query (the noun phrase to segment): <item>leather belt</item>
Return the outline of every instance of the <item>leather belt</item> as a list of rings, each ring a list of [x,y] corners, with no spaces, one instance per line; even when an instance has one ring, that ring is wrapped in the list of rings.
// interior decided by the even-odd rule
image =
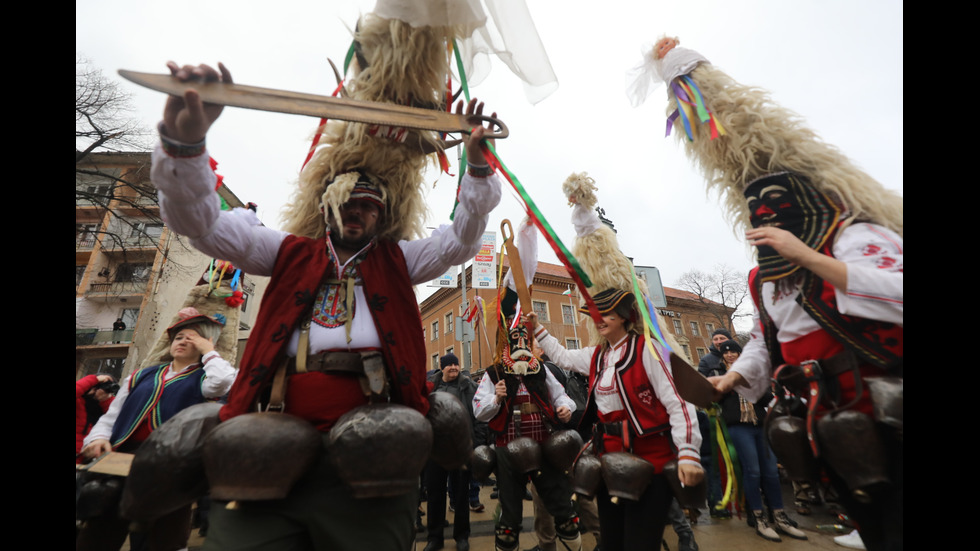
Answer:
[[[623,437],[623,426],[622,422],[617,422],[615,423],[596,423],[601,426],[602,432],[607,435],[614,436]]]
[[[362,377],[362,385],[366,395],[387,396],[387,381],[383,358],[379,350],[356,352],[327,351],[308,356],[306,360],[306,371],[315,371],[327,373],[344,373]],[[289,357],[286,364],[286,371],[289,376],[297,373],[296,358]]]
[[[526,403],[521,403],[519,406],[521,414],[524,415],[541,412],[541,410],[537,404],[530,402]]]
[[[326,351],[306,357],[306,367],[307,371],[311,371],[339,373],[349,373],[359,375],[364,375],[364,370],[363,361],[360,353],[354,352],[336,352]],[[287,374],[290,375],[297,373],[296,366],[296,360],[293,356],[287,359]]]

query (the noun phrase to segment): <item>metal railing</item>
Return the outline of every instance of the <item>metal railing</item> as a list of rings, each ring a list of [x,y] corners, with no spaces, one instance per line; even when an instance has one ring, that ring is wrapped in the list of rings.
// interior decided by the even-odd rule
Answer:
[[[116,331],[111,329],[107,330],[95,328],[85,328],[83,329],[76,329],[76,346],[112,344],[127,344],[132,342],[134,330],[122,330]]]
[[[136,280],[138,281],[122,282],[98,283],[91,283],[86,294],[143,294],[146,290],[147,284],[147,280]]]

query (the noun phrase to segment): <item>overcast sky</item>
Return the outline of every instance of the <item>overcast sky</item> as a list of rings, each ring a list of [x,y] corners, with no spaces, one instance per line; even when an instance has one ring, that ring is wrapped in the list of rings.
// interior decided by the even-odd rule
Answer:
[[[679,36],[682,46],[697,50],[740,82],[767,88],[779,103],[801,114],[825,140],[836,145],[885,186],[903,193],[903,2],[879,0],[689,0],[682,2],[566,0],[528,0],[528,5],[559,81],[559,90],[535,106],[528,104],[519,81],[496,59],[490,77],[471,90],[508,124],[512,136],[496,145],[503,161],[516,174],[562,239],[571,247],[574,235],[560,185],[571,172],[588,171],[599,187],[599,203],[617,228],[621,247],[638,264],[659,267],[664,284],[673,287],[682,273],[693,268],[708,270],[720,262],[747,271],[753,264],[744,242],[723,219],[715,196],[706,196],[703,182],[673,138],[664,138],[666,92],[662,86],[640,108],[632,109],[625,95],[625,73],[639,63],[642,49],[663,34]],[[182,63],[226,63],[238,83],[321,94],[331,93],[336,84],[326,58],[342,66],[357,13],[371,10],[374,1],[336,1],[170,0],[164,3],[124,0],[76,0],[76,50],[113,79],[118,68],[162,73],[168,59]],[[242,200],[258,202],[260,218],[269,226],[280,227],[279,210],[291,193],[317,120],[311,118],[228,108],[210,132],[207,146],[227,184]],[[426,226],[447,222],[455,191],[455,179],[432,172],[428,202],[432,211]],[[138,116],[151,128],[161,117],[164,96],[126,82],[121,86],[133,93]],[[488,229],[498,229],[503,217],[517,223],[524,215],[518,202],[506,188],[503,200],[492,215]],[[558,262],[542,239],[540,260]]]

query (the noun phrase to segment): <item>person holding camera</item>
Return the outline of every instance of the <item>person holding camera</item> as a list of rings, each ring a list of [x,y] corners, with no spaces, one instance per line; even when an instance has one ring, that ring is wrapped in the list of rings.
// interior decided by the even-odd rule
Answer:
[[[80,454],[84,438],[98,420],[108,409],[119,387],[114,378],[108,374],[91,374],[76,381],[76,462],[82,461]]]

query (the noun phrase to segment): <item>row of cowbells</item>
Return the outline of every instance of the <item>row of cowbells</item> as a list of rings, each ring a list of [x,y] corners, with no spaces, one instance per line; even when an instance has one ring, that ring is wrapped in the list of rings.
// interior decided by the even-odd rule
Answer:
[[[572,472],[573,491],[592,499],[602,483],[615,503],[620,499],[639,500],[655,475],[655,467],[647,461],[630,453],[620,452],[606,453],[600,458],[593,455],[591,446],[585,447],[580,436],[575,430],[556,431],[540,445],[529,437],[519,437],[507,444],[504,450],[508,461],[516,471],[534,476],[541,468],[543,459],[561,472]],[[683,507],[698,507],[704,503],[706,496],[705,483],[691,487],[682,487],[677,474],[677,465],[675,461],[666,465],[664,473]],[[488,446],[480,446],[474,451],[472,463],[473,477],[478,480],[485,480],[496,467],[496,453]]]
[[[198,404],[182,411],[153,432],[136,453],[124,487],[120,508],[123,517],[138,522],[147,522],[189,504],[210,491],[212,498],[229,501],[233,507],[240,502],[285,498],[293,486],[324,454],[357,498],[392,496],[405,494],[417,488],[419,474],[430,457],[446,469],[458,469],[467,464],[473,450],[468,411],[455,396],[440,391],[429,396],[430,408],[427,417],[408,407],[394,404],[371,404],[355,408],[340,418],[325,439],[312,424],[291,415],[279,413],[250,413],[219,422],[220,403]]]

